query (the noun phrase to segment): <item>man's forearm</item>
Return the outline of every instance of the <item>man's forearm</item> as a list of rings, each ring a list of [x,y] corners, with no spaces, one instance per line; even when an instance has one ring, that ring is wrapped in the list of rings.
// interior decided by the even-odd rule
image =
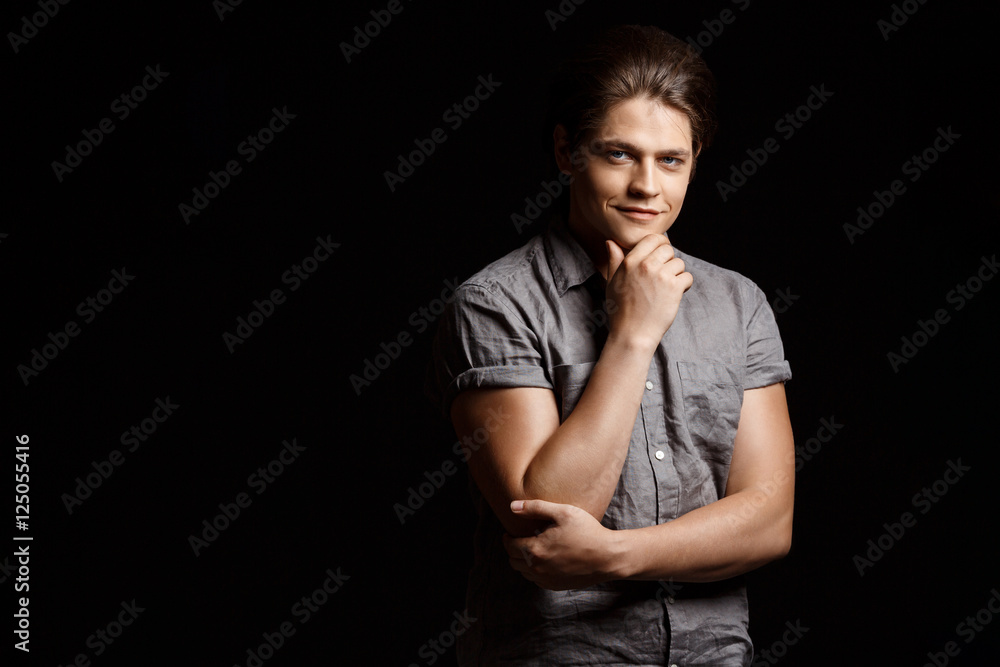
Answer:
[[[599,520],[603,517],[617,486],[623,464],[627,454],[652,355],[651,348],[610,336],[577,405],[567,419],[545,443],[526,470],[523,479],[524,497],[541,499],[578,506]]]
[[[771,484],[737,493],[692,511],[668,523],[631,530],[614,531],[611,536],[617,564],[617,578],[698,582],[717,581],[742,574],[787,554],[791,541],[793,482],[790,475],[778,473]]]

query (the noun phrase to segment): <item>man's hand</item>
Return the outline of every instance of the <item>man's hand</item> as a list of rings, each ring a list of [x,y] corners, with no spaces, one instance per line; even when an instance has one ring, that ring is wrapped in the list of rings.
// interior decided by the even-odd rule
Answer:
[[[616,531],[605,528],[589,513],[573,505],[561,504],[537,500],[512,501],[511,508],[515,514],[526,518],[550,521],[549,525],[532,537],[514,538],[505,533],[503,537],[504,545],[510,557],[511,566],[529,580],[546,589],[559,590],[582,588],[613,579],[619,578],[616,569],[619,562],[619,542]]]
[[[649,234],[641,239],[626,255],[618,244],[610,239],[606,241],[609,259],[606,278],[607,311],[609,315],[609,335],[625,336],[637,343],[655,349],[675,319],[683,293],[693,285],[693,276],[686,271],[682,260],[674,256],[674,251],[664,234]]]

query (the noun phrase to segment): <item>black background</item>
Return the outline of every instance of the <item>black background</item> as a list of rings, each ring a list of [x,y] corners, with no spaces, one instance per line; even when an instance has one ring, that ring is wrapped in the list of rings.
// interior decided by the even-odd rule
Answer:
[[[824,418],[844,425],[798,472],[794,545],[789,557],[750,574],[751,630],[758,651],[769,649],[796,620],[810,629],[779,661],[788,665],[920,665],[955,640],[958,665],[993,665],[1000,654],[1000,617],[967,643],[955,626],[984,607],[1000,580],[994,476],[998,285],[990,281],[959,310],[946,296],[997,252],[995,10],[954,2],[907,3],[913,15],[886,39],[877,23],[894,13],[891,3],[695,3],[585,2],[552,27],[546,15],[558,2],[527,5],[402,2],[403,10],[348,62],[340,46],[387,4],[243,3],[221,16],[208,0],[191,4],[69,3],[14,52],[7,40],[4,206],[0,255],[4,281],[4,488],[13,495],[14,434],[30,435],[31,516],[30,537],[31,656],[16,651],[17,664],[68,665],[82,652],[96,664],[237,665],[285,620],[297,630],[266,664],[431,664],[421,646],[446,631],[463,600],[472,518],[463,466],[402,525],[393,508],[453,456],[454,433],[420,392],[432,337],[408,319],[447,287],[528,240],[510,221],[550,178],[543,115],[547,73],[567,50],[601,26],[617,23],[655,24],[680,37],[700,37],[719,86],[721,133],[702,158],[671,240],[683,250],[751,277],[770,296],[783,289],[799,297],[777,317],[794,377],[786,386],[797,444],[815,436]],[[288,297],[232,354],[221,337],[276,287]],[[234,158],[243,169],[188,225],[177,208]],[[440,126],[448,138],[391,193],[383,174]],[[771,136],[781,148],[724,202],[716,185]],[[196,556],[188,540],[242,491],[253,503]],[[908,510],[918,522],[861,576],[853,560]],[[72,319],[82,330],[26,385],[17,369]],[[843,229],[897,178],[907,189],[853,244]],[[51,166],[107,116],[116,127],[60,182]],[[294,438],[307,449],[258,496],[246,480]],[[167,396],[180,407],[133,453],[118,440]],[[145,610],[99,657],[87,640],[133,598]],[[69,514],[62,498],[117,448],[125,461]],[[414,339],[359,395],[349,380],[403,331]],[[284,107],[295,117],[250,164],[236,147]],[[304,625],[291,607],[322,584],[328,568],[351,577]],[[280,277],[312,252],[319,236],[341,245],[295,292]],[[75,310],[123,268],[136,278],[90,323]],[[157,65],[170,74],[123,120],[110,104]],[[971,468],[925,515],[911,501],[958,459]],[[951,318],[895,371],[887,358],[941,307]],[[474,92],[480,75],[502,83],[457,129],[442,120],[444,111]],[[834,94],[791,138],[774,126],[821,85]],[[932,145],[940,127],[961,135],[915,183],[901,165]],[[20,1],[5,6],[0,27],[16,32],[39,5]],[[4,571],[2,585],[14,600],[15,573]],[[727,7],[735,20],[712,24]],[[436,664],[454,664],[452,648]]]

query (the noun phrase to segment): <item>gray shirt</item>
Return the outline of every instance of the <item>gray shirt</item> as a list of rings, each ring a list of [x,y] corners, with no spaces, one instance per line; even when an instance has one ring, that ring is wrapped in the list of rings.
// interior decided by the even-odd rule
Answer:
[[[629,529],[665,523],[724,496],[744,390],[791,379],[772,309],[761,290],[747,278],[674,249],[695,280],[682,299],[677,316],[652,357],[626,460],[602,524],[611,529]],[[473,483],[469,486],[480,517],[475,536],[475,562],[469,576],[467,598],[469,614],[478,620],[459,639],[457,653],[461,666],[530,665],[750,666],[753,652],[748,633],[748,607],[742,577],[710,584],[615,580],[581,590],[544,591],[511,568],[500,538],[505,530]],[[428,390],[447,418],[456,393],[475,387],[546,387],[555,393],[563,422],[577,404],[607,336],[603,278],[560,217],[554,217],[544,232],[469,278],[456,291],[439,323]]]

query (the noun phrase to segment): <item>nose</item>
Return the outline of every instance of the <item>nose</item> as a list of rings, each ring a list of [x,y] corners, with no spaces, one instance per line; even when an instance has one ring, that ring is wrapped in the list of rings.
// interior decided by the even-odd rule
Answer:
[[[656,166],[653,161],[645,160],[636,164],[633,169],[629,186],[630,194],[643,199],[649,199],[659,194],[659,189],[656,178]]]

